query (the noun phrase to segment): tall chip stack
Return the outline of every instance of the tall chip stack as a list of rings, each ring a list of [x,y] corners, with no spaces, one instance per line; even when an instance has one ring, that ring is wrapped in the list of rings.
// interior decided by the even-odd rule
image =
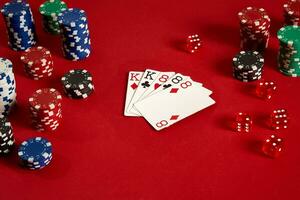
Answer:
[[[13,130],[11,124],[4,115],[0,115],[0,155],[6,154],[10,152],[12,149],[14,145],[15,141],[13,133]]]
[[[15,79],[13,71],[13,65],[11,61],[7,59],[3,58],[0,58],[0,107],[0,114],[7,115],[8,115],[14,105],[15,105],[16,101],[16,95],[17,97],[16,90],[16,86]]]
[[[283,5],[284,11],[284,17],[285,25],[299,25],[300,19],[300,0],[289,0]]]
[[[53,88],[45,88],[35,91],[29,99],[29,104],[31,113],[32,123],[35,129],[39,131],[45,131],[50,132],[55,130],[59,127],[61,119],[62,119],[62,97],[60,93],[56,90]]]
[[[238,15],[240,22],[240,37],[241,39],[240,44],[241,50],[246,50],[244,51],[250,50],[257,51],[261,53],[265,52],[264,51],[268,46],[269,39],[270,35],[270,18],[267,14],[265,10],[262,8],[248,7],[239,12]]]
[[[42,16],[43,25],[43,29],[47,32],[55,35],[60,34],[60,29],[58,21],[58,14],[67,9],[67,6],[65,2],[58,0],[50,0],[45,2],[40,6],[39,11]]]
[[[75,61],[85,59],[90,55],[91,51],[91,44],[86,13],[80,9],[72,8],[66,10],[62,12],[58,15],[58,19],[60,26],[62,41],[62,47],[65,58]]]
[[[4,18],[7,30],[8,38],[8,44],[10,48],[16,51],[23,51],[35,45],[37,41],[33,16],[30,8],[29,4],[21,1],[13,1],[5,4],[2,9],[1,12]]]
[[[280,46],[278,56],[278,68],[280,72],[287,76],[295,77],[299,77],[300,75],[300,27],[295,25],[291,26],[287,26],[283,27],[278,31],[277,36],[279,40]]]

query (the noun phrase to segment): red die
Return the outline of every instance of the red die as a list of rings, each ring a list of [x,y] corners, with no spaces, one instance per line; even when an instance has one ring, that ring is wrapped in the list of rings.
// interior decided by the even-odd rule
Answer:
[[[263,153],[268,156],[274,158],[278,157],[281,154],[283,146],[283,142],[282,138],[278,137],[274,135],[271,135],[269,138],[264,141],[262,149]]]
[[[250,130],[252,122],[251,118],[249,114],[240,112],[240,113],[237,114],[236,117],[235,121],[233,125],[235,131],[240,132],[250,132]]]
[[[288,126],[288,114],[286,110],[284,109],[277,109],[279,110],[274,110],[271,115],[270,118],[270,124],[273,129],[277,130],[282,129],[286,129]]]
[[[194,53],[199,50],[200,46],[201,46],[201,42],[199,37],[196,33],[195,35],[192,35],[188,36],[187,41],[187,49],[190,53]]]
[[[257,85],[256,89],[256,93],[258,97],[265,99],[269,99],[271,98],[274,91],[276,90],[276,86],[274,82],[272,81],[260,81]]]

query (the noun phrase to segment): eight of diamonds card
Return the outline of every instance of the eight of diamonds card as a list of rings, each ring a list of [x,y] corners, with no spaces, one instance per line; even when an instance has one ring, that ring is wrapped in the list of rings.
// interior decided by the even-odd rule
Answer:
[[[144,118],[157,130],[161,130],[193,114],[214,104],[216,102],[208,96],[211,93],[204,88],[200,84],[193,81],[189,78],[185,78],[179,83],[160,92],[145,99],[134,104],[135,107]]]

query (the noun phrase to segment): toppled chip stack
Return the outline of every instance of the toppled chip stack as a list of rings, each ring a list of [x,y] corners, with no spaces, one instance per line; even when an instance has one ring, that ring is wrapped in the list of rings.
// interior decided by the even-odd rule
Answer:
[[[58,21],[58,14],[67,9],[67,6],[65,2],[58,0],[50,0],[45,2],[40,6],[39,11],[42,16],[43,25],[43,29],[47,32],[53,34],[60,34],[60,29]]]
[[[33,94],[29,99],[30,110],[31,112],[32,123],[35,129],[39,131],[53,131],[57,129],[59,125],[62,118],[62,97],[60,93],[55,89],[51,88],[42,88],[44,89],[40,89],[33,93]]]
[[[65,10],[58,15],[58,19],[60,26],[62,41],[62,47],[65,58],[75,61],[77,60],[81,60],[86,58],[90,55],[91,51],[91,44],[86,13],[82,10],[74,8]]]
[[[0,115],[0,154],[6,154],[10,152],[13,147],[15,142],[14,138],[13,131],[11,124],[4,115]]]
[[[71,70],[62,77],[61,79],[65,93],[71,98],[82,99],[86,98],[92,93],[94,89],[94,85],[92,80],[92,76],[87,70],[83,69],[73,69],[75,70]]]
[[[240,22],[240,36],[241,40],[240,44],[241,50],[251,50],[255,51],[262,52],[268,47],[268,45],[270,34],[270,19],[266,12],[263,8],[248,7],[239,12],[238,15]]]
[[[16,86],[15,79],[13,71],[13,65],[11,61],[7,59],[3,58],[0,58],[0,114],[2,114],[7,115],[15,104],[16,102],[16,95],[17,97],[16,90]]]
[[[291,26],[287,26],[283,27],[278,31],[277,36],[279,40],[280,45],[278,57],[278,67],[280,72],[287,76],[297,77],[300,76],[300,27],[295,25]]]
[[[13,50],[18,51],[22,51],[27,49],[35,45],[37,41],[33,16],[30,8],[29,4],[21,1],[13,1],[5,4],[2,9],[1,12],[4,18],[7,30],[8,38],[8,44]]]
[[[283,5],[284,13],[284,17],[285,25],[299,25],[300,19],[300,0],[289,0]]]
[[[47,139],[40,137],[34,137],[36,138],[31,138],[21,143],[21,144],[18,150],[18,154],[20,161],[22,165],[23,166],[29,169],[35,170],[44,168],[46,166],[51,162],[52,158],[52,145]]]
[[[233,76],[237,79],[244,82],[249,82],[253,81],[258,80],[261,78],[263,66],[264,64],[264,59],[261,54],[258,53],[260,52],[252,51],[240,51],[233,59]]]
[[[33,47],[28,49],[24,52],[23,52],[21,56],[21,60],[24,64],[24,68],[29,77],[35,80],[38,80],[46,77],[50,77],[52,75],[53,71],[53,60],[50,51],[43,47],[39,46],[37,47]]]

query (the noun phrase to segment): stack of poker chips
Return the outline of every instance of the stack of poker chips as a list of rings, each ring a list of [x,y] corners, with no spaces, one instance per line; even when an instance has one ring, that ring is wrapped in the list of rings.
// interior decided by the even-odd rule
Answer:
[[[41,137],[34,137],[36,138],[31,138],[21,143],[21,144],[18,150],[18,154],[21,164],[26,168],[34,170],[41,169],[48,165],[52,159],[52,144],[47,140]]]
[[[41,13],[43,22],[43,29],[47,32],[53,34],[60,34],[60,29],[58,21],[58,14],[67,9],[67,6],[65,2],[58,0],[50,0],[45,2],[40,6],[39,11]]]
[[[288,25],[299,25],[300,19],[300,1],[298,0],[289,0],[283,5],[284,11],[284,16],[285,24]]]
[[[263,65],[264,65],[264,59],[258,52],[254,51],[240,51],[233,59],[233,76],[237,79],[244,82],[249,82],[253,81],[258,80],[261,78]]]
[[[92,81],[92,76],[87,70],[81,69],[74,69],[76,70],[71,70],[62,77],[61,79],[65,93],[71,98],[79,99],[83,99],[88,97],[93,91],[94,89],[94,85]]]
[[[12,127],[10,121],[9,123],[6,117],[2,115],[0,115],[0,154],[6,154],[10,152],[15,142],[14,138],[13,133]]]
[[[29,98],[29,102],[31,114],[32,122],[35,129],[39,131],[53,131],[57,129],[59,125],[62,118],[62,97],[60,93],[56,90],[52,88],[42,88],[44,89],[40,89],[33,93],[33,95]]]
[[[268,43],[270,35],[270,19],[265,10],[262,8],[247,7],[240,12],[239,11],[238,15],[240,22],[240,34],[241,40],[240,44],[241,50],[251,50],[255,51],[262,52],[268,47]]]
[[[58,15],[58,20],[60,25],[62,41],[62,47],[65,58],[75,61],[77,60],[81,60],[86,58],[90,55],[91,51],[91,45],[89,32],[87,18],[85,12],[82,10],[74,8],[65,10]]]
[[[2,14],[4,18],[7,30],[8,38],[9,39],[8,44],[13,50],[18,51],[22,51],[27,49],[31,47],[36,44],[36,35],[34,22],[31,10],[28,4],[24,2],[20,1],[11,1],[13,2],[6,3],[3,7],[1,11]]]
[[[15,79],[13,71],[13,66],[11,61],[7,59],[4,58],[0,58],[0,114],[8,115],[11,109],[15,104],[16,102],[16,95],[17,97],[16,90],[16,86]]]
[[[37,47],[33,47],[28,49],[24,52],[23,52],[21,56],[21,60],[24,64],[25,68],[25,72],[27,73],[29,77],[35,80],[38,80],[46,77],[50,77],[52,74],[54,68],[53,67],[53,60],[50,51],[43,47],[39,46]]]
[[[277,36],[279,40],[280,45],[278,57],[278,67],[280,72],[287,76],[297,77],[300,76],[300,27],[295,25],[291,26],[286,26],[282,28],[278,31]]]

